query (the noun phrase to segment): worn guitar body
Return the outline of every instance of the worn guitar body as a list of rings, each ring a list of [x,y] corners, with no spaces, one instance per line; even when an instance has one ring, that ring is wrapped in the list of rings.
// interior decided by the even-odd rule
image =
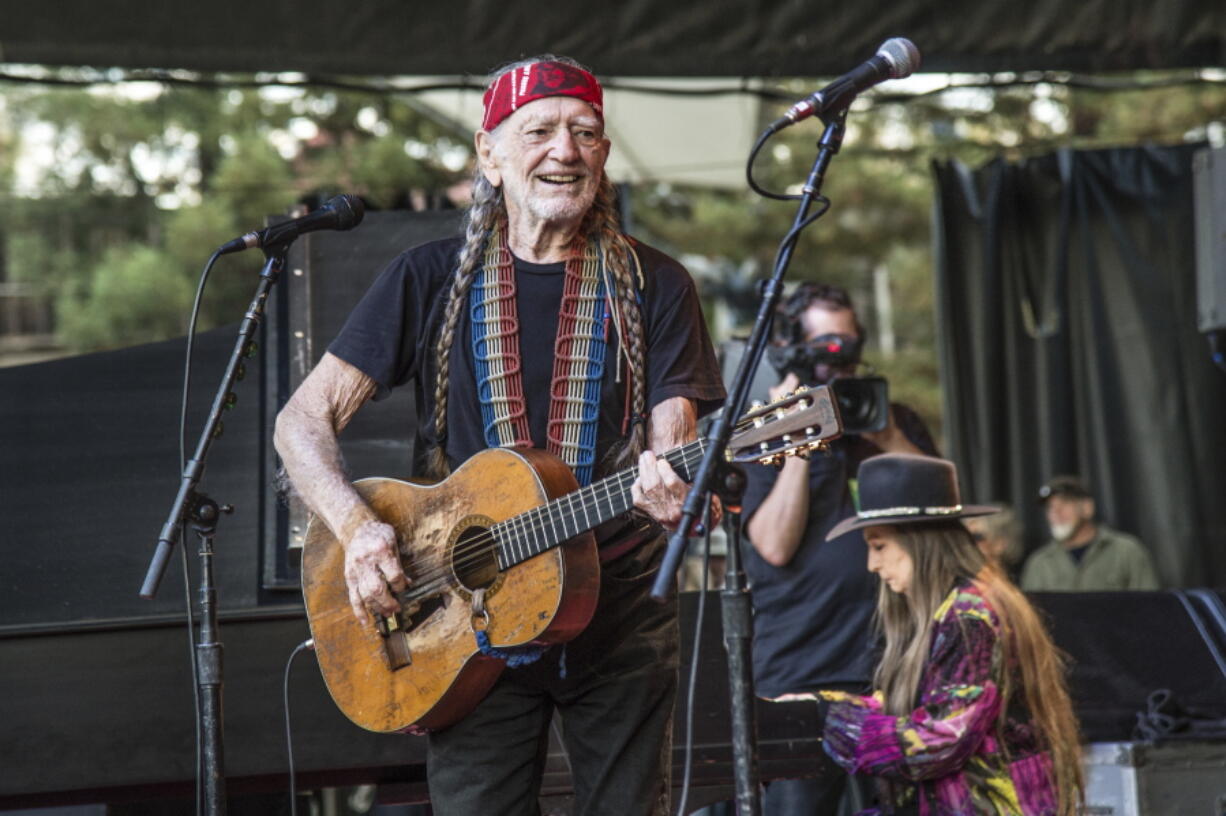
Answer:
[[[592,529],[631,510],[637,467],[624,470],[579,489],[571,470],[557,457],[540,450],[495,448],[478,453],[441,484],[425,486],[389,479],[363,479],[354,485],[380,518],[395,528],[410,587],[396,595],[403,610],[392,617],[362,623],[352,615],[344,573],[344,550],[326,526],[313,518],[305,538],[302,572],[307,611],[318,659],[327,687],[341,711],[358,725],[377,732],[433,730],[448,726],[472,710],[496,681],[506,662],[481,652],[477,633],[497,649],[561,643],[580,633],[594,614],[599,592],[599,563]],[[753,409],[741,419],[723,454],[732,462],[774,461],[821,447],[841,431],[837,406],[825,385]],[[662,455],[684,481],[693,481],[706,444],[698,439]]]
[[[576,636],[592,618],[599,592],[599,564],[594,537],[589,531],[500,571],[492,553],[473,557],[473,545],[492,526],[577,489],[573,474],[558,458],[539,450],[491,449],[477,454],[440,484],[422,485],[381,478],[360,480],[354,485],[379,516],[395,528],[401,543],[402,562],[414,587],[436,584],[440,589],[379,627],[359,622],[351,611],[344,574],[344,552],[339,542],[317,518],[309,525],[303,551],[303,588],[318,660],[329,692],[345,715],[364,728],[379,732],[433,730],[452,724],[473,709],[501,674],[506,662],[480,653],[473,628],[484,629],[495,648],[560,643]],[[484,587],[484,614],[473,614],[473,590]]]

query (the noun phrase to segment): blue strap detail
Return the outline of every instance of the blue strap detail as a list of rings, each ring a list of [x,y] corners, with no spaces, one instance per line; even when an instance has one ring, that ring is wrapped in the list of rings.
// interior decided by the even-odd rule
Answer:
[[[470,289],[470,335],[479,401],[483,424],[483,433],[487,446],[498,447],[500,443],[496,429],[496,417],[492,401],[492,389],[490,384],[488,342],[485,336],[485,310],[484,303],[486,284],[486,270],[479,271]]]
[[[589,359],[582,376],[585,381],[583,394],[584,410],[579,436],[580,451],[573,469],[580,486],[588,486],[592,480],[595,461],[600,399],[603,381],[607,344],[605,339],[603,322],[596,317],[606,302],[603,276],[598,282],[592,317],[593,323],[589,349]],[[571,376],[577,376],[579,372],[574,372]]]
[[[476,630],[474,634],[478,648],[483,655],[506,661],[508,667],[513,668],[528,665],[537,661],[546,651],[545,647],[528,646],[524,647],[496,648],[491,645],[487,633],[483,630]]]

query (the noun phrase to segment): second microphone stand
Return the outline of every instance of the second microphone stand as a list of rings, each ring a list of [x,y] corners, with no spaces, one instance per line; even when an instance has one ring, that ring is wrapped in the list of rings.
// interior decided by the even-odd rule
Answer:
[[[752,381],[765,348],[770,326],[782,295],[784,277],[801,231],[824,213],[825,208],[813,215],[809,213],[815,201],[822,201],[820,192],[829,163],[840,148],[845,133],[846,107],[824,118],[825,128],[818,144],[818,152],[801,194],[792,227],[781,242],[771,277],[763,286],[763,296],[751,334],[722,410],[709,427],[705,454],[697,470],[685,502],[681,522],[668,541],[668,548],[652,589],[652,597],[662,602],[670,598],[676,583],[676,575],[686,548],[686,533],[700,517],[712,490],[722,482],[723,457],[735,424],[744,411]],[[761,816],[761,799],[758,781],[756,721],[753,712],[754,690],[752,672],[752,603],[740,564],[739,541],[739,515],[735,527],[736,539],[729,541],[729,559],[722,605],[725,646],[728,651],[729,677],[732,713],[732,744],[734,759],[737,808],[739,816]]]

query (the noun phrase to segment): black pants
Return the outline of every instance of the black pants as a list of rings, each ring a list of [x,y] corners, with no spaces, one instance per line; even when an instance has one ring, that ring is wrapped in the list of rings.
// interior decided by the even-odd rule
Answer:
[[[485,700],[461,722],[429,737],[428,781],[435,816],[533,816],[539,813],[538,797],[546,756],[549,726],[555,709],[562,714],[563,740],[571,765],[578,815],[668,814],[671,761],[671,729],[679,659],[676,603],[658,604],[648,596],[663,552],[663,538],[646,544],[602,566],[600,600],[593,620],[585,631],[564,647],[552,647],[539,661],[523,668],[507,669]]]

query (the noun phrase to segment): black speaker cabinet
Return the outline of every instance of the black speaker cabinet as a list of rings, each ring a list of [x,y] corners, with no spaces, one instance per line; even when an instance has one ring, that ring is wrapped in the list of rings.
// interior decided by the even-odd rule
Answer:
[[[368,212],[360,226],[349,232],[320,231],[301,236],[290,252],[284,279],[277,285],[269,313],[265,373],[265,409],[268,428],[290,395],[316,364],[374,278],[402,251],[428,241],[457,234],[460,227],[460,211]],[[387,398],[363,407],[342,434],[342,450],[352,479],[373,476],[405,477],[411,461],[411,442],[416,422],[413,402],[407,389],[397,389]],[[265,534],[264,589],[299,589],[297,565],[308,514],[292,495],[284,502],[268,490]],[[276,454],[269,446],[269,473],[276,464]]]

